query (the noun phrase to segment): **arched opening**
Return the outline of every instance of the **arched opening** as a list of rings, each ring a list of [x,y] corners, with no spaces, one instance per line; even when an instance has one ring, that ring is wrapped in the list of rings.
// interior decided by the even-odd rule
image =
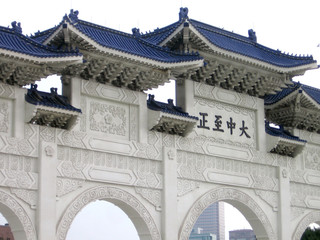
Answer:
[[[10,225],[9,225],[7,220],[0,212],[0,239],[11,240],[13,240],[14,239],[11,229]]]
[[[317,223],[313,223],[309,225],[302,235],[301,240],[305,240],[320,239],[320,227]]]
[[[254,237],[256,237],[249,222],[247,220],[239,210],[230,204],[223,202],[224,203],[225,223],[225,238],[226,240],[233,239],[238,239],[238,235],[247,236],[246,240],[247,239],[254,238],[254,240],[257,239]]]
[[[118,188],[105,186],[100,186],[98,187],[92,188],[85,191],[72,202],[64,213],[61,220],[58,225],[57,234],[57,239],[61,240],[65,240],[72,223],[78,214],[83,209],[91,203],[97,200],[104,200],[113,204],[122,210],[127,216],[131,221],[137,231],[138,239],[143,240],[160,240],[161,238],[160,233],[151,215],[141,202],[134,196],[128,192]]]
[[[236,208],[230,204],[222,201],[220,201],[212,204],[203,211],[195,223],[189,238],[191,240],[205,239],[206,238],[213,240],[235,240],[242,239],[255,240],[256,238],[251,226],[241,212]]]
[[[293,240],[299,240],[310,239],[314,239],[312,238],[305,238],[304,233],[308,232],[308,228],[312,230],[315,228],[319,228],[320,222],[320,211],[313,211],[315,212],[311,212],[305,215],[299,223],[292,237]],[[320,231],[316,231],[318,232],[316,233],[320,235]]]
[[[36,239],[35,229],[29,217],[25,211],[15,199],[8,194],[4,192],[0,191],[0,210],[1,214],[0,221],[0,225],[9,224],[11,232],[12,232],[14,240],[32,240]]]
[[[109,239],[128,240],[126,239],[135,240],[139,240],[138,234],[132,222],[126,214],[120,208],[113,204],[109,202],[101,200],[98,200],[90,203],[79,212],[76,217],[72,223],[67,235],[67,240],[84,240],[88,239],[103,240]]]
[[[257,239],[259,240],[274,239],[278,239],[267,216],[262,209],[250,196],[245,193],[235,189],[227,188],[220,188],[209,191],[205,194],[195,202],[189,211],[182,226],[180,230],[180,240],[188,240],[191,233],[199,217],[207,208],[213,204],[220,202],[225,202],[229,204],[238,210],[244,217],[252,228]],[[229,239],[224,237],[225,233],[226,232],[220,231],[220,236],[215,239]]]

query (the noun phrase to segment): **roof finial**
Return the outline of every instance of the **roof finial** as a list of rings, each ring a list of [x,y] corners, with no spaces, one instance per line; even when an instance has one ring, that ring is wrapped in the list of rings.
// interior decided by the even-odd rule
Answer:
[[[252,41],[257,42],[257,39],[255,31],[253,29],[249,29],[248,31],[249,39]]]
[[[75,10],[71,9],[69,15],[68,15],[71,21],[74,22],[78,21],[78,17],[79,11],[78,10],[74,11]]]
[[[11,22],[12,28],[15,32],[22,33],[21,23],[19,21],[18,23],[15,21],[14,21],[12,23]]]
[[[37,90],[38,85],[36,84],[31,84],[30,89],[33,90]]]
[[[51,94],[56,95],[57,95],[57,88],[52,87],[51,89],[50,87],[50,90]]]
[[[132,28],[132,32],[135,37],[140,37],[141,33],[140,35],[140,29],[138,28]]]
[[[179,14],[179,21],[182,21],[188,19],[188,8],[182,8],[181,6]]]

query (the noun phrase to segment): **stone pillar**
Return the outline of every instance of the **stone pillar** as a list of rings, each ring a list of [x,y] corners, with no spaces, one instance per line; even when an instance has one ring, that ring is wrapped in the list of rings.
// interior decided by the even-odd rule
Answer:
[[[70,104],[74,107],[81,109],[81,89],[82,79],[79,77],[71,76],[67,76],[65,75],[61,77],[62,83],[62,95],[68,97]],[[80,125],[79,123],[75,125],[72,130],[79,131],[80,129]]]
[[[139,136],[138,138],[140,143],[147,143],[148,139],[148,131],[149,133],[148,124],[148,118],[147,97],[145,93],[138,93],[139,99],[139,127],[138,125],[139,131]]]
[[[25,114],[25,99],[26,89],[16,87],[15,90],[14,110],[13,115],[13,136],[17,138],[24,138],[24,134]]]
[[[37,224],[38,240],[55,240],[56,228],[56,189],[57,167],[58,162],[57,157],[57,145],[53,143],[47,143],[41,141],[39,147],[39,164],[38,193],[37,216]]]
[[[172,148],[164,147],[163,150],[163,179],[162,205],[162,227],[161,225],[162,239],[165,240],[178,240],[178,233],[179,225],[178,227],[177,198],[177,170],[176,149]]]
[[[192,80],[186,79],[179,79],[177,80],[176,81],[176,105],[180,107],[182,107],[183,110],[187,112],[191,115],[195,115],[194,104],[194,83]]]
[[[278,232],[279,236],[278,239],[285,240],[291,240],[290,235],[291,231],[290,224],[290,184],[289,172],[286,168],[280,167],[279,168],[279,191],[280,189],[279,198],[278,220]]]
[[[267,143],[266,142],[265,123],[264,101],[264,100],[257,98],[256,97],[257,103],[257,112],[256,117],[257,115],[256,121],[257,132],[256,130],[257,137],[257,147],[259,151],[265,152],[266,150]]]

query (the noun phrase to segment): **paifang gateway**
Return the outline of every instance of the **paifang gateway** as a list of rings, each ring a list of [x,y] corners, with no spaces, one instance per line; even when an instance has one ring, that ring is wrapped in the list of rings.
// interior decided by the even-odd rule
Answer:
[[[291,80],[295,77],[318,67],[312,56],[294,56],[260,45],[253,29],[246,37],[188,18],[188,8],[181,8],[177,22],[144,34],[136,28],[129,34],[81,20],[77,10],[63,17],[61,22],[53,28],[28,36],[23,35],[20,23],[13,22],[11,27],[0,27],[0,211],[10,224],[15,240],[64,240],[72,222],[81,209],[96,200],[105,200],[119,206],[132,221],[141,240],[188,240],[193,226],[202,211],[215,202],[223,201],[232,205],[242,213],[251,225],[258,240],[299,240],[309,223],[320,222],[320,90]],[[156,101],[154,96],[147,97],[143,91],[162,85],[172,79],[176,81],[176,106],[171,99],[167,103]],[[39,91],[35,82],[54,74],[61,76],[62,95],[53,87],[50,93]],[[29,90],[22,87],[31,84]]]

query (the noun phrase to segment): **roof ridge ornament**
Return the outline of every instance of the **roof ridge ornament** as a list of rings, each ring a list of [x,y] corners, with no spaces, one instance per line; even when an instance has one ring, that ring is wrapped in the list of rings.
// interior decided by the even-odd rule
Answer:
[[[134,37],[138,37],[138,39],[141,35],[140,30],[139,28],[132,28],[132,33]]]
[[[69,15],[68,14],[69,19],[73,22],[77,22],[78,21],[78,17],[79,11],[77,10],[73,11],[75,10],[71,9]]]
[[[248,31],[249,39],[254,42],[257,42],[256,32],[252,29],[249,29]]]
[[[12,23],[11,22],[12,28],[15,32],[22,33],[21,23],[19,21],[18,23],[15,21],[14,21]]]
[[[183,21],[187,19],[188,19],[188,9],[187,7],[183,8],[181,6],[179,14],[179,21]]]

